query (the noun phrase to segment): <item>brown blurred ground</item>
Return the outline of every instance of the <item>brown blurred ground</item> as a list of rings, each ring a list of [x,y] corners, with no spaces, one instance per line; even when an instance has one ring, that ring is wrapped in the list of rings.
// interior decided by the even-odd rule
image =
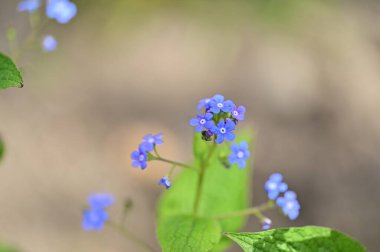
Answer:
[[[380,178],[380,104],[379,3],[374,1],[348,2],[306,1],[302,4],[278,9],[242,1],[231,4],[228,0],[215,5],[195,1],[181,6],[174,1],[164,1],[154,5],[146,1],[104,1],[79,1],[79,15],[68,25],[53,25],[47,30],[58,37],[60,48],[56,53],[45,55],[35,52],[24,59],[25,85],[24,89],[9,89],[0,93],[0,131],[7,144],[6,158],[0,168],[0,238],[30,252],[59,251],[138,251],[135,247],[110,229],[100,233],[86,233],[80,229],[81,211],[88,193],[102,191],[114,193],[119,201],[111,210],[112,217],[120,215],[123,198],[132,197],[135,206],[127,222],[130,228],[156,246],[154,223],[155,202],[161,190],[155,182],[168,168],[153,164],[144,172],[130,168],[129,154],[145,133],[163,132],[166,136],[163,151],[166,155],[183,161],[191,158],[191,130],[187,121],[195,112],[194,107],[200,98],[221,93],[248,108],[246,125],[254,126],[257,131],[255,156],[254,201],[257,205],[266,199],[262,186],[271,172],[281,171],[294,191],[298,191],[303,212],[296,222],[290,223],[276,212],[270,213],[276,226],[303,225],[325,225],[342,230],[364,243],[370,251],[378,251],[380,244],[379,188]],[[17,1],[7,0],[0,3],[0,35],[10,23],[27,33],[26,15],[14,13]],[[258,230],[258,223],[253,219],[245,229]],[[0,50],[6,50],[5,40],[0,40]]]

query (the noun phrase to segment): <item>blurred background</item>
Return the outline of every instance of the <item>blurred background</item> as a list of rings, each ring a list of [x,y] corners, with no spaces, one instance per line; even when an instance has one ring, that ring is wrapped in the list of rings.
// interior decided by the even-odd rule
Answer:
[[[373,0],[354,1],[268,0],[222,0],[216,1],[194,0],[102,0],[78,1],[78,15],[67,25],[50,24],[46,31],[56,36],[59,42],[59,50],[48,55],[34,50],[18,63],[23,68],[25,88],[0,91],[0,132],[7,145],[5,158],[0,167],[0,239],[17,246],[25,252],[110,251],[139,251],[136,247],[113,230],[107,229],[101,233],[87,233],[81,230],[81,211],[85,207],[87,195],[94,192],[107,192],[115,195],[119,201],[110,210],[113,217],[121,216],[124,198],[131,198],[135,204],[126,221],[129,228],[158,248],[155,233],[155,203],[163,189],[155,183],[170,167],[153,163],[144,171],[131,168],[129,155],[145,134],[163,132],[165,143],[161,149],[165,156],[184,161],[191,159],[192,128],[188,124],[200,99],[219,93],[247,107],[245,126],[255,129],[253,202],[258,205],[266,200],[263,184],[272,172],[281,172],[292,189],[298,192],[302,208],[300,218],[294,222],[288,221],[276,211],[268,212],[276,227],[284,226],[321,225],[336,228],[358,239],[372,252],[380,249],[380,154],[380,14],[380,2]],[[8,52],[5,35],[8,26],[15,26],[23,39],[29,33],[28,14],[16,12],[17,0],[0,0],[0,51]],[[252,217],[245,230],[259,230],[260,224]],[[229,251],[240,251],[236,246]]]

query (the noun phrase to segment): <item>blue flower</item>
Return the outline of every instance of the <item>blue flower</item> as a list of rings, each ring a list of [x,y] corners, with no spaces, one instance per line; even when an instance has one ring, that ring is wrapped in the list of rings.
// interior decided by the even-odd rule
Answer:
[[[224,96],[217,94],[219,95],[215,95],[209,103],[210,105],[210,111],[216,114],[220,113],[220,111],[227,112],[225,113],[231,112],[234,106],[234,104],[232,101],[228,100],[229,101],[224,101]]]
[[[235,138],[235,134],[231,131],[235,129],[235,124],[230,120],[229,119],[226,123],[224,120],[218,123],[216,127],[215,125],[211,130],[217,137],[215,141],[216,143],[221,144],[224,140],[225,139],[228,141],[233,141]]]
[[[24,0],[19,3],[17,9],[18,12],[22,12],[26,11],[30,13],[35,12],[41,5],[41,0]]]
[[[58,44],[56,40],[53,36],[49,35],[48,35],[44,37],[42,43],[43,50],[46,52],[51,52],[57,49],[57,44]]]
[[[88,202],[92,209],[93,208],[100,208],[102,209],[108,207],[114,203],[114,198],[112,195],[104,193],[95,193],[97,194],[93,194],[88,197]]]
[[[143,139],[143,142],[140,146],[140,148],[148,152],[153,151],[155,145],[159,145],[163,143],[163,140],[161,139],[163,135],[164,134],[160,133],[154,136],[151,134],[146,135]]]
[[[169,178],[170,177],[164,176],[166,177],[161,178],[159,182],[159,184],[165,186],[167,190],[168,189],[170,188],[172,184]]]
[[[206,113],[205,115],[201,114],[199,114],[198,113],[197,118],[192,118],[190,121],[190,125],[196,127],[195,130],[197,132],[203,132],[201,131],[205,128],[209,129],[210,127],[214,125],[212,120],[211,122],[211,120],[213,117],[214,116],[210,113]]]
[[[203,108],[207,109],[206,110],[210,108],[210,103],[212,99],[210,98],[206,98],[201,100],[200,100],[198,105],[197,108],[199,110],[201,110]]]
[[[236,142],[232,144],[230,148],[231,152],[228,159],[231,165],[232,164],[238,164],[239,168],[244,168],[246,165],[246,158],[247,160],[250,156],[250,153],[248,149],[248,144],[244,141],[240,143],[240,145],[237,143]]]
[[[267,230],[271,228],[272,221],[268,218],[265,218],[261,220],[262,226],[262,230]]]
[[[277,198],[281,192],[285,192],[288,188],[288,186],[286,183],[282,182],[283,178],[283,176],[279,173],[275,173],[270,176],[268,181],[265,184],[265,189],[267,192],[269,199],[273,200]]]
[[[100,208],[89,208],[91,209],[87,209],[83,212],[83,216],[82,225],[83,229],[87,231],[94,230],[102,230],[106,221],[110,218],[108,214],[104,209]]]
[[[131,158],[133,159],[132,164],[133,167],[141,167],[141,169],[145,169],[147,166],[147,156],[146,151],[142,150],[141,146],[139,149],[140,150],[134,151],[131,153]]]
[[[232,110],[231,115],[232,117],[239,121],[243,121],[244,119],[244,115],[246,111],[245,107],[244,106],[240,106],[238,107],[234,106]]]
[[[47,4],[46,10],[46,14],[50,19],[54,19],[59,23],[63,24],[67,23],[76,15],[77,9],[75,3],[71,2],[68,0],[49,0]]]
[[[292,191],[286,191],[283,197],[279,197],[276,201],[276,204],[280,207],[281,207],[283,212],[290,220],[294,220],[299,216],[300,206],[299,202],[298,202],[296,193]]]

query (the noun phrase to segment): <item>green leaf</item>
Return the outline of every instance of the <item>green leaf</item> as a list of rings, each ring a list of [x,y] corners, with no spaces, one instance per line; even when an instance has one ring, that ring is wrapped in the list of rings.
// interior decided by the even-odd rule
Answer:
[[[4,155],[5,149],[5,145],[1,137],[0,138],[0,161],[1,161]]]
[[[206,252],[211,250],[217,242],[218,243],[221,237],[221,228],[219,223],[215,219],[201,218],[197,218],[190,216],[173,216],[161,220],[158,227],[158,236],[163,252]]]
[[[203,189],[200,201],[198,215],[202,217],[213,217],[213,216],[247,208],[249,206],[251,167],[249,160],[245,169],[239,169],[235,164],[228,169],[223,166],[217,157],[220,155],[228,155],[229,149],[228,144],[220,144],[217,148],[205,173]],[[189,170],[183,170],[180,175],[176,177],[170,190],[165,191],[160,199],[158,209],[158,220],[172,216],[183,215],[192,215],[194,205],[198,176],[196,172]],[[195,159],[194,163],[199,165],[202,159],[208,151],[212,143],[203,141],[200,134],[196,134],[194,141],[194,151]],[[244,225],[246,221],[246,217],[237,217],[230,219],[226,219],[220,222],[223,231],[236,232],[240,230]],[[252,135],[247,132],[237,136],[236,142],[244,141],[248,143],[252,143]],[[221,242],[212,252],[221,251],[230,245],[229,239],[223,237]]]
[[[11,87],[15,87],[22,88],[23,86],[23,80],[20,72],[17,68],[16,66],[10,58],[0,52],[0,89],[5,89]]]
[[[262,232],[250,233],[226,233],[225,235],[233,240],[246,252],[295,252],[302,251],[335,252],[364,252],[366,251],[362,245],[348,236],[335,230],[326,227],[306,226],[307,227],[295,228],[286,228],[274,229]]]

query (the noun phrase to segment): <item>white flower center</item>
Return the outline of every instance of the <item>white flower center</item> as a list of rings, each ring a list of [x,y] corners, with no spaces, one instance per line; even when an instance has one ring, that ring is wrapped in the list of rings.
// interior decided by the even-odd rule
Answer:
[[[148,141],[148,143],[154,143],[154,138],[149,138]]]
[[[271,182],[271,184],[270,182],[268,186],[270,190],[275,190],[277,188],[277,184],[273,182]]]
[[[218,102],[217,107],[222,108],[223,107],[223,103],[219,103]]]
[[[144,161],[145,158],[144,155],[141,154],[139,157],[139,161]]]
[[[239,151],[237,154],[237,157],[241,159],[244,157],[244,152],[243,151]]]
[[[291,201],[286,203],[286,208],[288,209],[292,209],[294,205],[295,204]]]
[[[205,119],[201,119],[200,121],[200,125],[201,123],[202,125],[206,123],[206,120]]]
[[[234,112],[233,110],[233,115],[237,116],[238,115],[240,114],[235,110]]]
[[[220,127],[220,131],[222,134],[226,133],[226,130],[223,126],[221,129]]]

